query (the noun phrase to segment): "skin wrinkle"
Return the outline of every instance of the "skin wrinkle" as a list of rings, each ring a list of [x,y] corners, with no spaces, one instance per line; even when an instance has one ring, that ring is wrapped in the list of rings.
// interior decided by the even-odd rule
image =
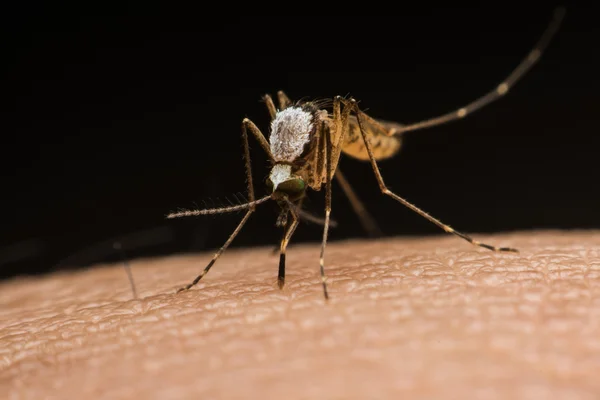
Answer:
[[[0,288],[0,392],[11,398],[204,398],[248,398],[250,392],[265,398],[469,398],[494,399],[597,398],[600,388],[596,375],[600,367],[600,231],[572,232],[554,231],[520,233],[477,237],[492,243],[520,248],[521,254],[499,254],[469,246],[451,237],[413,238],[336,242],[329,244],[326,262],[331,298],[329,305],[323,301],[318,270],[318,243],[292,246],[288,253],[288,280],[283,292],[276,287],[277,259],[268,248],[228,250],[196,289],[175,295],[174,290],[198,272],[210,257],[211,253],[135,260],[131,263],[141,299],[133,300],[125,273],[120,266],[100,266],[88,270],[3,282]]]

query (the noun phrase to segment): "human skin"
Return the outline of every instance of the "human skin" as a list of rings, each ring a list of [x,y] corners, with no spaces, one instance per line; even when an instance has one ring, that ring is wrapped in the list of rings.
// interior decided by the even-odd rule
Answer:
[[[12,280],[0,284],[0,398],[105,399],[242,399],[396,399],[403,398],[452,399],[598,399],[600,392],[600,231],[550,231],[475,237],[496,245],[518,247],[520,254],[496,253],[471,246],[451,236],[424,238],[392,238],[374,241],[356,240],[330,243],[326,255],[331,301],[324,301],[318,273],[319,244],[293,245],[288,252],[287,283],[281,292],[276,283],[278,257],[269,248],[229,249],[200,284],[189,291],[175,294],[175,289],[193,279],[211,258],[211,254],[186,255],[132,261],[132,266],[140,297],[133,300],[126,276],[120,265],[99,266],[83,271],[58,273],[44,277]]]

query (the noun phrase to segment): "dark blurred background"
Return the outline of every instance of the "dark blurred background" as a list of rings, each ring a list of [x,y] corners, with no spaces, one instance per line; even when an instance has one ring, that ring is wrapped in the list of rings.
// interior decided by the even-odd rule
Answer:
[[[163,216],[177,208],[227,204],[246,192],[239,124],[244,116],[253,119],[267,134],[269,120],[261,96],[283,88],[292,99],[353,95],[372,116],[410,123],[454,110],[495,87],[531,49],[552,17],[553,3],[526,10],[491,7],[403,10],[402,15],[232,16],[229,10],[187,10],[148,5],[101,12],[92,9],[26,5],[2,13],[1,152],[0,276],[31,274],[119,259],[111,243],[120,240],[129,258],[219,248],[243,214],[166,221]],[[597,19],[587,17],[591,9],[568,9],[564,24],[539,63],[503,99],[461,121],[407,135],[400,155],[380,164],[387,183],[396,192],[459,230],[481,233],[533,229],[600,228],[600,194],[598,189],[599,105]],[[387,235],[418,235],[443,234],[438,228],[381,194],[369,165],[347,158],[340,165]],[[277,214],[274,203],[261,206],[232,246],[276,244],[282,234],[274,225]],[[340,225],[331,232],[331,240],[366,236],[339,187],[334,186],[333,217]],[[268,163],[257,142],[251,146],[257,195],[264,195]],[[321,226],[302,223],[293,242],[320,241]],[[307,205],[316,215],[323,215],[323,192],[311,193]]]

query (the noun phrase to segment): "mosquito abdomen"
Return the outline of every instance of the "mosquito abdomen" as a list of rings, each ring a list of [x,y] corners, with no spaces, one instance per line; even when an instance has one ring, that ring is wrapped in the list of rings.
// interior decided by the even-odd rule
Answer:
[[[366,121],[363,121],[363,125],[366,135],[372,146],[373,155],[376,160],[381,160],[389,158],[395,155],[399,150],[401,146],[401,139],[396,136],[388,136],[381,133],[381,129],[377,129]],[[348,131],[342,144],[342,152],[350,156],[360,160],[369,161],[369,156],[365,145],[357,122],[354,118],[350,122]]]

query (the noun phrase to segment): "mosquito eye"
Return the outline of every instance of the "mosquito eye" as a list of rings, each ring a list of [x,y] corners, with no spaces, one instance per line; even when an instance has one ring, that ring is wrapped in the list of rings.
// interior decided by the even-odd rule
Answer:
[[[297,194],[303,192],[305,189],[305,184],[303,180],[299,178],[295,178],[293,179],[287,180],[281,183],[277,187],[277,191],[279,191],[290,194]]]

